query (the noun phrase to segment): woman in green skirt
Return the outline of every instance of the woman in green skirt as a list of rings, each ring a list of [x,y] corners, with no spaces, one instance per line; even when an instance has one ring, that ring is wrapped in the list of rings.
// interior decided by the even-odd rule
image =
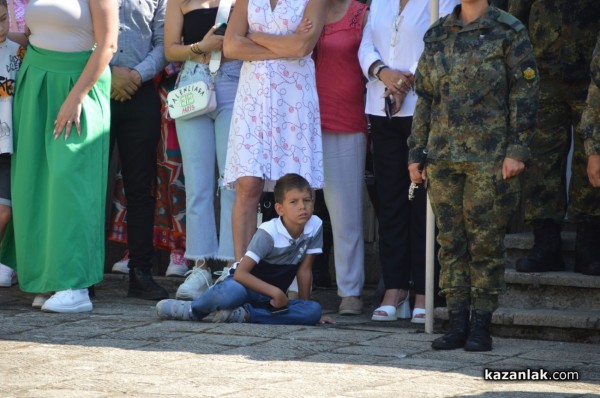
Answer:
[[[87,288],[99,282],[103,277],[104,255],[104,215],[109,141],[110,109],[109,99],[111,82],[108,64],[116,49],[118,30],[118,0],[31,0],[26,11],[26,21],[31,32],[30,43],[17,78],[14,106],[14,153],[12,157],[12,172],[13,230],[12,239],[5,239],[3,259],[18,270],[20,289],[37,294],[34,304],[49,312],[81,312],[93,310]]]

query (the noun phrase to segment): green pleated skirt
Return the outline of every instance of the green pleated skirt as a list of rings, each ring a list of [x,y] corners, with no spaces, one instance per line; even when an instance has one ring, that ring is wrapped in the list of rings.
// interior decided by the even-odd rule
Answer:
[[[66,142],[63,134],[55,141],[53,137],[53,125],[61,106],[76,82],[91,55],[91,51],[71,53],[55,52],[29,46],[17,77],[14,101],[14,153],[12,157],[11,179],[13,218],[2,245],[2,262],[16,269],[20,287],[23,291],[37,293],[86,288],[102,280],[104,267],[104,219],[108,161],[110,118],[110,71],[108,67],[83,101],[81,116],[81,137],[74,128]]]

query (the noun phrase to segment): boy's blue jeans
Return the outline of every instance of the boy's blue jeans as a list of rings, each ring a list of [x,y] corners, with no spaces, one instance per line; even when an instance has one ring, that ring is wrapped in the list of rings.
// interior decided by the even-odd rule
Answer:
[[[288,312],[281,314],[272,314],[268,309],[255,307],[252,303],[270,301],[270,297],[265,296],[247,288],[235,280],[230,276],[222,282],[211,287],[201,296],[193,301],[191,305],[193,314],[196,319],[201,320],[212,312],[224,309],[233,309],[243,305],[248,314],[247,322],[251,323],[268,324],[295,325],[314,325],[319,322],[321,315],[321,306],[317,302],[308,300],[290,300],[288,304]]]

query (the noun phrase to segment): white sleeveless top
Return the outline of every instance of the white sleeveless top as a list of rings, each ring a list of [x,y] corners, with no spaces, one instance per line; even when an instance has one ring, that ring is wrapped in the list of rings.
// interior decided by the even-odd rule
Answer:
[[[64,52],[79,52],[93,49],[95,41],[89,4],[89,0],[30,0],[26,10],[26,23],[31,31],[30,42],[33,46],[49,50]]]

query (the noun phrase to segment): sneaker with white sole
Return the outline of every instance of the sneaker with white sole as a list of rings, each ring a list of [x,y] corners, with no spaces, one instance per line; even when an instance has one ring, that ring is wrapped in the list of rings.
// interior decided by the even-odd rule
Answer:
[[[203,261],[201,265],[196,265],[193,269],[188,271],[185,275],[188,278],[178,287],[176,294],[176,298],[182,300],[193,300],[201,296],[212,284],[212,277],[210,269],[205,267],[205,263]]]
[[[40,309],[45,312],[70,313],[88,312],[93,310],[93,306],[89,298],[88,289],[70,289],[57,292],[49,298],[46,301]]]
[[[51,293],[47,294],[40,294],[36,295],[32,303],[32,307],[37,309],[41,309],[45,302],[50,298],[51,294]]]
[[[242,323],[246,322],[247,311],[241,306],[234,309],[227,309],[220,310],[215,312],[213,319],[213,323]]]
[[[156,308],[157,315],[160,319],[167,320],[179,320],[186,321],[195,320],[195,319],[191,310],[191,302],[189,301],[169,299],[165,299],[158,302]]]
[[[187,261],[184,257],[184,253],[179,250],[173,250],[170,255],[170,262],[166,270],[166,276],[169,277],[169,276],[184,277],[189,270]]]
[[[5,265],[0,263],[0,287],[10,287],[15,284],[17,283],[17,276],[15,271],[11,268]]]
[[[112,273],[124,274],[128,275],[129,273],[129,255],[128,251],[125,251],[124,257],[120,260],[113,264],[112,271]]]

